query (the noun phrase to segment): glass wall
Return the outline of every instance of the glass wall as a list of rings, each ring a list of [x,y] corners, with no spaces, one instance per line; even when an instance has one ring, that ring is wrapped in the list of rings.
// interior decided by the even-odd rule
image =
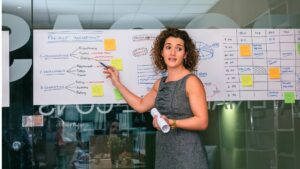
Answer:
[[[11,0],[2,0],[2,31],[9,31],[9,58],[10,68],[9,97],[3,98],[9,100],[9,106],[2,107],[2,167],[7,169],[30,168],[52,169],[57,168],[138,168],[154,169],[155,130],[152,125],[152,118],[149,113],[139,114],[126,104],[88,104],[66,105],[33,105],[33,31],[37,29],[158,29],[165,27],[176,27],[185,29],[236,28],[247,28],[251,29],[270,28],[274,29],[285,28],[293,29],[300,28],[300,0],[166,0],[162,1],[154,0]],[[248,100],[239,101],[208,101],[209,117],[209,128],[201,133],[209,160],[209,168],[214,169],[295,169],[300,168],[300,147],[298,143],[300,139],[300,104],[298,99],[293,103],[286,103],[282,100],[254,101]],[[4,38],[2,43],[8,42]],[[299,82],[294,85],[299,87]]]

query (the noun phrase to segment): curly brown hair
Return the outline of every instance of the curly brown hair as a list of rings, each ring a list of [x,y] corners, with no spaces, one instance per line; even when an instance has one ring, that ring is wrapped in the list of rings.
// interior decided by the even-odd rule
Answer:
[[[166,71],[167,67],[161,54],[165,43],[166,39],[170,37],[180,38],[184,41],[185,51],[187,52],[187,56],[183,64],[185,68],[189,70],[190,71],[195,71],[198,63],[198,60],[199,54],[193,41],[190,37],[187,32],[183,30],[179,30],[178,28],[172,28],[168,27],[159,34],[156,38],[153,44],[153,46],[151,50],[152,61],[154,65],[156,71],[161,72]]]

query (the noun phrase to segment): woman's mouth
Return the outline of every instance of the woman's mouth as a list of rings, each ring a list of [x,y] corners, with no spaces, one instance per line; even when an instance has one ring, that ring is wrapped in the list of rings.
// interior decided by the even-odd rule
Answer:
[[[169,58],[167,59],[171,62],[176,62],[177,59],[175,58]]]

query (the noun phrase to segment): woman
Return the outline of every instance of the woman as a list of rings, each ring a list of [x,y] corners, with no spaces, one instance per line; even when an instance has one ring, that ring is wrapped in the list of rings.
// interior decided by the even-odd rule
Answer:
[[[157,132],[156,139],[156,153],[155,168],[170,169],[208,169],[206,154],[201,141],[198,131],[207,129],[208,123],[208,116],[205,92],[203,85],[199,78],[191,72],[196,70],[198,58],[198,53],[192,40],[185,31],[174,28],[167,28],[158,35],[151,50],[152,60],[157,71],[167,71],[167,76],[157,80],[150,91],[142,98],[138,97],[126,88],[119,80],[119,75],[115,68],[109,67],[103,71],[112,81],[113,85],[119,90],[123,97],[130,106],[138,112],[142,113],[150,110],[151,108],[156,107],[166,121],[172,128],[168,133]],[[153,118],[153,126],[159,130],[160,129],[157,123],[157,117]]]

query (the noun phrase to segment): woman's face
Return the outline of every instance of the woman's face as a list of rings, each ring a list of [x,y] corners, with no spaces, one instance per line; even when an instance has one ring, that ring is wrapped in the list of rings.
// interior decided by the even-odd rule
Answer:
[[[166,64],[168,68],[174,68],[179,67],[183,65],[183,62],[186,57],[186,53],[185,49],[184,42],[181,38],[172,37],[168,37],[165,42],[162,52],[162,55]]]

